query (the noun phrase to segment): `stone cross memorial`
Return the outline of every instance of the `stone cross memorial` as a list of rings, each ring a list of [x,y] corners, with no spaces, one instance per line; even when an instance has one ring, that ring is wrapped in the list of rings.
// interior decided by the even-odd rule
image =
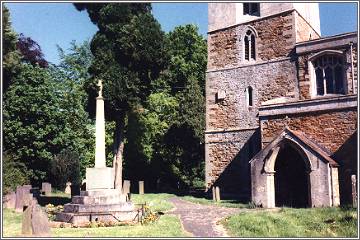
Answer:
[[[90,221],[131,221],[135,219],[137,213],[132,202],[126,200],[126,194],[124,194],[114,187],[114,168],[106,167],[105,142],[105,128],[104,105],[104,100],[102,94],[102,83],[100,80],[98,85],[100,89],[98,97],[96,99],[96,133],[95,140],[96,144],[95,153],[95,167],[86,169],[86,191],[80,191],[80,196],[72,196],[72,202],[64,205],[64,211],[57,214],[56,221],[67,222],[76,225],[81,225]]]

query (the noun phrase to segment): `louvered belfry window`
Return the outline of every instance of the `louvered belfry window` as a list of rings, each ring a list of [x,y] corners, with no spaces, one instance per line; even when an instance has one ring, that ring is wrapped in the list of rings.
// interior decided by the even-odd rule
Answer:
[[[258,3],[243,3],[243,13],[244,15],[248,15],[259,16],[259,14],[260,4]]]

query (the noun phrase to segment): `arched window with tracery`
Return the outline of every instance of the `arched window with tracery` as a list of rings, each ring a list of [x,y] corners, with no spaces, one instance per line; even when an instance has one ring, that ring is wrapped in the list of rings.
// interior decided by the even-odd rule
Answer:
[[[316,95],[321,95],[319,96],[330,94],[345,94],[345,89],[344,60],[342,55],[336,54],[324,54],[312,60],[313,67],[315,73]]]
[[[255,60],[256,60],[256,37],[255,33],[251,30],[250,29],[245,32],[244,41],[244,59],[248,61]]]

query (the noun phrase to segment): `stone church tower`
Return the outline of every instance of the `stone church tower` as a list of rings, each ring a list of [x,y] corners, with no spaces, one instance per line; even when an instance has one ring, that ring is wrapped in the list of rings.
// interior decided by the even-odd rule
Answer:
[[[334,184],[326,187],[333,198],[323,205],[335,204],[338,200],[337,170],[338,164],[332,157],[335,152],[356,130],[356,119],[353,115],[357,105],[356,98],[343,99],[347,108],[352,105],[352,111],[346,118],[349,122],[343,137],[336,147],[326,149],[329,141],[323,138],[318,139],[315,132],[300,132],[304,127],[298,117],[318,117],[313,114],[324,106],[336,105],[340,95],[355,95],[354,64],[350,59],[350,42],[357,44],[357,34],[350,34],[329,39],[320,37],[320,29],[319,8],[317,3],[208,3],[209,20],[208,43],[208,65],[206,75],[206,129],[205,133],[206,179],[206,187],[208,191],[214,186],[220,186],[222,196],[236,197],[247,201],[252,200],[266,206],[273,206],[272,197],[266,198],[259,197],[278,190],[282,184],[273,183],[285,177],[280,175],[281,169],[274,176],[275,170],[269,173],[264,170],[264,165],[275,148],[281,156],[291,155],[291,151],[303,145],[303,149],[298,151],[307,156],[307,160],[300,158],[299,168],[305,167],[303,177],[307,187],[305,205],[322,205],[310,197],[317,192],[311,187],[316,186],[312,181],[312,174],[316,172],[306,168],[306,162],[315,159],[326,165],[323,174],[334,174]],[[337,68],[333,66],[334,84],[328,85],[328,72],[320,82],[316,66],[312,62],[326,53],[328,53],[332,62],[337,61],[336,56],[341,55],[338,65],[342,64],[343,58],[346,63]],[[280,142],[266,153],[262,151],[280,135],[284,138],[294,134],[291,144],[295,146],[286,148],[287,144]],[[316,154],[316,159],[304,153],[315,151],[313,145],[324,145],[326,154]],[[296,108],[304,109],[304,116],[296,115]],[[271,119],[278,119],[278,126],[272,125]],[[283,111],[278,109],[295,109],[295,112]],[[321,135],[322,130],[317,131],[315,125],[311,128]],[[342,118],[336,118],[332,121],[344,122]],[[308,143],[304,140],[303,135],[310,139]],[[284,197],[280,191],[277,199]],[[265,155],[261,160],[257,160],[261,154]],[[327,51],[324,46],[333,48]],[[272,185],[271,190],[265,186]],[[272,178],[264,178],[270,174]],[[276,167],[280,166],[280,159]],[[272,157],[277,159],[277,154]]]

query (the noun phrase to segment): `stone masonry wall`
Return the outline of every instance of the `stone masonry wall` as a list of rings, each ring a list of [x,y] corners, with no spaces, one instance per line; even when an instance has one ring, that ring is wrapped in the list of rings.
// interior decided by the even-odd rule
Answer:
[[[248,162],[258,149],[255,149],[256,145],[255,143],[260,141],[258,133],[254,130],[245,130],[243,131],[222,132],[212,133],[207,133],[205,138],[208,155],[206,162],[206,186],[208,190],[212,185],[220,186],[221,192],[226,193],[237,193],[237,195],[249,197],[250,195],[250,183],[249,166]]]
[[[301,131],[309,138],[325,147],[327,151],[333,154],[342,146],[347,139],[349,139],[356,130],[357,126],[357,114],[356,109],[345,109],[341,111],[321,112],[316,112],[304,114],[289,115],[287,121],[284,120],[285,116],[277,116],[265,119],[261,121],[261,130],[262,145],[263,147],[280,133],[284,129],[286,122],[290,129]]]
[[[232,69],[207,73],[206,98],[206,108],[207,122],[206,129],[250,128],[249,127],[258,127],[258,108],[262,102],[278,97],[287,96],[296,98],[297,89],[295,64],[289,60],[280,61],[264,64],[254,65],[241,67],[236,69]],[[253,88],[253,107],[248,107],[246,103],[246,89],[249,85]],[[221,101],[217,101],[216,94],[220,90],[224,90],[226,94],[225,99]]]
[[[270,17],[262,18],[247,23],[228,28],[223,30],[211,32],[208,35],[208,69],[214,69],[237,66],[243,64],[242,62],[243,40],[244,32],[247,26],[252,26],[258,32],[258,38],[256,39],[257,61],[267,61],[278,58],[291,56],[290,55],[295,43],[295,32],[293,24],[293,11],[289,11]]]
[[[316,39],[320,37],[319,35],[310,25],[298,12],[295,12],[296,30],[296,42],[299,43],[297,42],[307,41],[312,39]]]

